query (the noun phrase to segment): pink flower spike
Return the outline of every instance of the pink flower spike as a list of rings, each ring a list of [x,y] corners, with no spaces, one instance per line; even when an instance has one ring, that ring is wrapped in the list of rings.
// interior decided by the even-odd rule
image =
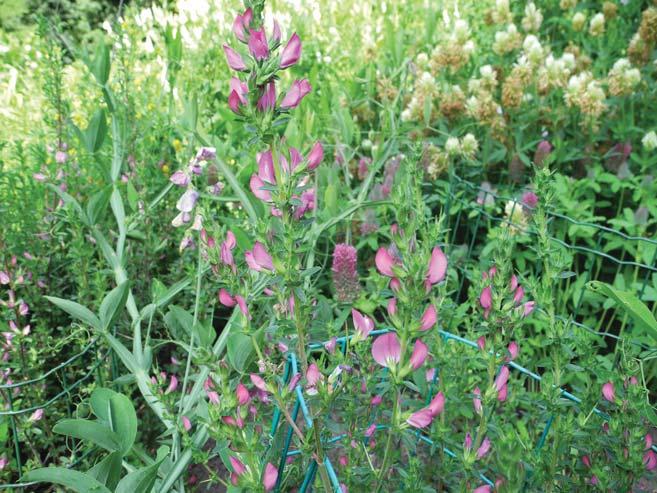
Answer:
[[[442,392],[438,392],[429,403],[428,407],[433,417],[437,416],[443,412],[445,403],[445,397]]]
[[[261,377],[257,375],[252,373],[250,376],[251,381],[256,388],[264,392],[268,392],[267,387],[265,382]]]
[[[231,456],[229,456],[230,463],[234,473],[238,476],[239,476],[243,475],[246,471],[246,467],[240,460],[235,457]]]
[[[431,303],[426,309],[421,319],[421,323],[420,330],[422,331],[426,331],[432,328],[436,325],[437,321],[437,312],[434,306]]]
[[[250,400],[250,395],[248,389],[241,383],[240,382],[237,386],[236,391],[236,395],[238,402],[239,405],[242,406],[246,405]]]
[[[370,405],[375,407],[376,406],[380,405],[382,401],[382,397],[381,395],[377,395],[371,398]]]
[[[519,347],[517,343],[518,342],[513,341],[509,344],[508,349],[510,361],[516,359],[519,353]]]
[[[423,408],[410,415],[406,422],[411,426],[419,429],[424,428],[428,426],[432,423],[434,416],[429,408]]]
[[[224,52],[226,56],[228,64],[233,70],[239,71],[243,71],[247,70],[247,67],[240,55],[233,49],[227,45],[223,45]]]
[[[356,309],[352,309],[352,316],[356,330],[361,338],[364,339],[368,337],[370,333],[374,328],[374,324],[372,320],[368,317],[363,315]]]
[[[415,342],[413,351],[409,361],[412,369],[416,370],[421,367],[424,363],[428,354],[428,348],[419,338]]]
[[[181,419],[182,424],[185,430],[188,431],[192,428],[191,422],[187,416],[182,416]]]
[[[491,447],[491,443],[488,437],[486,437],[478,449],[476,455],[477,459],[481,459],[482,458],[490,451]]]
[[[218,294],[218,298],[220,303],[225,306],[230,308],[235,306],[236,302],[236,301],[225,288],[221,288]]]
[[[259,30],[251,30],[250,35],[248,41],[248,47],[251,54],[257,61],[261,61],[269,57],[269,50],[264,29],[264,27]]]
[[[314,362],[308,366],[306,374],[306,381],[308,385],[312,387],[316,386],[319,381],[320,381],[321,375],[317,366]]]
[[[312,170],[316,169],[322,161],[324,156],[323,146],[318,140],[313,146],[308,156],[307,161],[307,169]]]
[[[278,475],[278,470],[272,463],[267,463],[264,473],[263,480],[263,485],[266,492],[271,491],[275,486],[277,481]]]
[[[283,99],[280,104],[281,109],[293,109],[298,106],[302,99],[311,91],[311,87],[309,83],[306,79],[301,80],[296,80],[288,91]]]
[[[389,332],[376,338],[372,345],[371,353],[374,359],[378,364],[384,367],[394,367],[399,362],[401,349],[397,335],[393,332]]]
[[[376,254],[375,259],[375,263],[378,270],[382,275],[389,277],[394,277],[394,273],[392,268],[395,263],[395,261],[393,257],[386,248],[380,247]]]
[[[432,285],[436,284],[444,280],[447,269],[447,258],[439,246],[433,248],[427,272],[427,280]]]
[[[302,48],[300,39],[298,35],[294,33],[289,40],[287,44],[281,53],[280,68],[284,69],[293,65],[297,63],[301,55],[301,50]]]
[[[485,310],[490,310],[492,306],[492,291],[490,286],[486,286],[482,291],[480,295],[479,301],[481,306]]]
[[[614,386],[612,382],[608,382],[602,385],[602,394],[604,398],[605,399],[610,402],[614,402],[615,398],[615,393]]]

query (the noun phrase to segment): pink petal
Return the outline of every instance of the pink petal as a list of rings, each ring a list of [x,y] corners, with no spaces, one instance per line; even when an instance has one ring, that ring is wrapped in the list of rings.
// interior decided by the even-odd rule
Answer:
[[[433,420],[434,416],[429,408],[424,408],[415,412],[407,419],[407,423],[411,426],[417,428],[423,428],[431,424]]]
[[[264,473],[263,482],[264,487],[267,492],[272,490],[275,486],[277,481],[278,475],[278,470],[272,463],[267,463]]]
[[[392,268],[395,262],[394,259],[387,249],[383,247],[380,247],[376,254],[375,259],[375,263],[377,268],[382,275],[389,277],[394,277],[394,274]]]
[[[393,332],[389,332],[376,338],[372,345],[371,353],[374,359],[379,365],[386,367],[399,363],[401,347],[397,335]]]
[[[416,370],[421,367],[424,363],[428,354],[428,348],[419,338],[415,342],[413,351],[409,361],[412,368]]]
[[[432,328],[436,325],[437,319],[437,311],[433,305],[429,305],[425,311],[421,319],[421,324],[420,331],[426,331]]]
[[[444,393],[440,392],[434,396],[430,403],[428,407],[434,417],[442,413],[444,409],[445,402],[445,398]]]
[[[433,285],[442,281],[445,277],[448,263],[447,258],[440,248],[437,246],[433,249],[428,267],[427,278],[429,283]]]

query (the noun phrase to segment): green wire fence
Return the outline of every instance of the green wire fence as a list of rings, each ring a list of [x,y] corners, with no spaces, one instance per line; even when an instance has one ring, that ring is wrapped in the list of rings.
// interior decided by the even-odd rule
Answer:
[[[553,211],[549,211],[550,229],[554,234],[548,238],[570,255],[572,276],[562,280],[567,296],[560,304],[562,311],[557,317],[574,328],[615,343],[631,332],[631,323],[624,314],[604,307],[603,315],[590,316],[596,311],[586,308],[588,301],[586,282],[601,279],[612,284],[619,276],[629,276],[631,287],[654,313],[657,307],[652,287],[657,279],[657,240],[627,234],[600,224],[577,220]],[[108,354],[94,339],[82,351],[35,379],[0,386],[3,408],[0,412],[0,419],[8,420],[10,433],[5,453],[12,453],[15,466],[12,483],[0,485],[0,489],[21,488],[29,485],[20,482],[24,469],[25,434],[19,429],[28,413],[59,405],[68,415],[72,415],[74,391],[95,374],[102,381]],[[444,205],[451,238],[446,248],[449,258],[458,248],[465,259],[472,259],[486,244],[485,232],[502,224],[515,229],[517,233],[532,238],[538,234],[530,226],[514,222],[514,209],[522,206],[519,197],[499,195],[453,173],[447,185],[431,191],[426,201],[430,206],[439,202]],[[30,392],[31,387],[56,381],[57,387],[43,403],[23,408],[15,405],[14,394]],[[282,475],[287,459],[302,453],[293,447],[293,432],[288,428],[279,467]],[[313,427],[300,386],[296,390],[297,398],[292,415],[297,420],[300,412],[308,427]],[[302,492],[311,491],[318,465],[311,461],[300,486]],[[440,333],[444,340],[475,347],[476,343],[449,331],[442,327]],[[290,352],[282,385],[298,372],[295,355]],[[340,491],[339,481],[328,454],[324,464],[336,493]],[[465,296],[466,266],[457,265],[462,273],[456,293],[457,301]],[[532,380],[540,381],[542,376],[511,361],[511,367]],[[87,457],[74,447],[65,464],[72,466]],[[549,433],[553,417],[549,416],[535,448],[540,449]],[[286,426],[276,410],[271,430],[272,438],[280,426]],[[510,214],[499,213],[500,208],[493,204],[507,201],[513,204]],[[576,404],[580,402],[578,396],[560,388],[562,397]],[[416,432],[416,439],[433,447],[432,438]],[[339,442],[343,437],[337,436],[326,440],[327,447]],[[479,471],[482,481],[492,484],[485,471]],[[324,350],[321,343],[310,344],[310,350]],[[571,226],[586,230],[587,234],[578,236]],[[67,382],[67,375],[78,374],[74,382]],[[455,458],[455,452],[445,448],[444,453]],[[594,410],[603,419],[608,419],[604,413]],[[373,333],[382,333],[388,330],[384,329]]]

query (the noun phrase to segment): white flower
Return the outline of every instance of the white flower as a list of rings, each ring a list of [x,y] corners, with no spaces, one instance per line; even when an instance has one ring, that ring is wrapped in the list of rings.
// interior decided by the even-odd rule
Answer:
[[[445,144],[445,151],[451,156],[458,154],[460,151],[460,145],[459,141],[457,137],[450,136],[447,140]]]
[[[642,144],[644,148],[648,151],[654,151],[657,147],[657,133],[653,130],[644,135],[642,139]]]
[[[605,29],[605,19],[604,14],[598,13],[590,20],[589,31],[589,35],[596,37],[604,33]]]

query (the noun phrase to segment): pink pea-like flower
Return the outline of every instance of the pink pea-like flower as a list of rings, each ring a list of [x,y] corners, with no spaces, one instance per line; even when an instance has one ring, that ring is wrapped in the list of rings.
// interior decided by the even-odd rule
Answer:
[[[252,250],[245,252],[245,259],[248,265],[251,269],[259,272],[264,270],[267,271],[273,271],[274,269],[272,258],[262,243],[256,241]]]
[[[174,184],[181,187],[187,187],[191,181],[190,178],[184,171],[178,170],[172,174],[169,180]]]
[[[654,450],[649,450],[647,451],[646,451],[643,458],[643,462],[645,466],[648,471],[651,471],[657,468],[657,452],[656,454]]]
[[[486,340],[485,336],[481,336],[477,339],[476,344],[477,342],[477,347],[482,351],[486,350],[485,349],[486,344]]]
[[[278,475],[278,470],[271,462],[266,464],[263,479],[263,485],[266,492],[271,491],[275,486],[277,481]]]
[[[365,437],[369,438],[373,435],[376,430],[376,424],[373,423],[368,427],[364,433],[364,435]]]
[[[287,44],[283,50],[281,54],[280,67],[282,69],[292,66],[297,63],[300,58],[302,49],[301,41],[298,35],[295,32],[290,38]]]
[[[429,404],[428,407],[433,417],[437,416],[444,411],[445,401],[445,397],[442,392],[438,392],[432,399]]]
[[[409,361],[412,369],[416,370],[421,367],[424,363],[427,357],[428,353],[428,348],[419,338],[415,342],[413,351]]]
[[[481,400],[481,392],[479,388],[480,387],[476,387],[473,392],[474,395],[473,400],[473,405],[475,412],[479,415],[481,415],[483,411],[483,408]]]
[[[176,376],[175,375],[171,375],[170,383],[165,391],[165,394],[169,394],[173,392],[177,389],[178,384],[178,380]]]
[[[501,367],[501,368],[495,380],[494,385],[497,391],[500,392],[503,387],[507,384],[509,377],[510,373],[508,367],[505,365]]]
[[[605,399],[610,402],[614,402],[615,398],[615,391],[614,386],[612,382],[608,382],[602,385],[602,394],[604,398]]]
[[[308,385],[312,387],[316,386],[319,381],[320,381],[321,375],[319,371],[318,367],[315,363],[311,363],[308,367],[306,374],[306,380]]]
[[[40,409],[35,410],[28,419],[31,422],[35,422],[39,421],[43,418],[44,414],[44,410],[40,408]]]
[[[256,107],[259,111],[263,112],[274,109],[276,101],[276,93],[275,84],[273,81],[266,84],[261,96],[258,101]]]
[[[298,106],[302,99],[311,91],[311,87],[309,82],[305,79],[301,80],[296,80],[288,91],[283,99],[280,104],[281,109],[293,109]]]
[[[248,41],[248,47],[251,54],[257,61],[263,60],[269,57],[269,49],[268,44],[266,38],[264,27],[259,30],[251,30],[250,35]]]
[[[434,305],[430,304],[426,309],[421,319],[421,323],[420,330],[422,331],[426,331],[432,328],[436,325],[437,321],[437,312]]]
[[[245,317],[250,320],[251,318],[246,301],[241,295],[236,295],[235,297],[235,301],[237,304],[240,310]]]
[[[227,62],[231,69],[238,71],[243,71],[247,70],[247,67],[240,55],[233,49],[227,45],[223,44],[223,49],[226,56]]]
[[[248,86],[245,82],[242,82],[238,77],[232,77],[230,81],[230,92],[228,100],[229,106],[232,111],[237,114],[240,114],[240,107],[247,104]]]
[[[482,443],[478,449],[476,455],[477,459],[481,459],[482,458],[490,451],[491,447],[491,442],[487,436],[482,442]]]
[[[245,43],[247,42],[246,34],[248,31],[252,18],[252,9],[248,8],[243,14],[236,16],[233,25],[233,32],[237,38],[241,41]]]
[[[510,360],[513,360],[518,356],[519,352],[519,347],[517,343],[518,342],[512,341],[509,345],[508,347],[509,357]]]
[[[434,418],[432,411],[428,408],[423,408],[409,415],[406,421],[410,426],[420,429],[429,426],[432,422]]]
[[[370,405],[374,407],[375,407],[381,404],[382,400],[382,396],[381,395],[377,395],[371,398]]]
[[[492,290],[490,286],[486,286],[482,291],[479,298],[480,305],[483,309],[487,311],[492,308]]]
[[[337,338],[334,336],[327,342],[323,345],[329,354],[334,354],[337,344]]]
[[[396,333],[390,332],[377,337],[373,343],[371,351],[374,359],[380,366],[392,368],[399,364],[401,350],[400,343]]]
[[[251,381],[256,388],[264,392],[268,392],[266,384],[264,380],[258,375],[252,373],[250,376]]]
[[[219,291],[218,295],[218,299],[222,305],[223,305],[230,308],[235,306],[236,302],[233,296],[232,297],[226,289],[222,288]]]
[[[396,263],[394,258],[386,248],[380,247],[377,252],[375,258],[375,263],[378,270],[382,275],[389,277],[394,277],[393,266]]]
[[[448,263],[447,258],[439,246],[433,248],[427,271],[426,282],[426,287],[428,291],[431,287],[431,286],[440,282],[445,278]]]
[[[322,161],[324,156],[324,152],[322,144],[318,140],[312,147],[307,159],[307,169],[312,170],[316,169]]]
[[[473,493],[492,493],[492,487],[489,485],[482,485],[473,490]]]
[[[388,301],[387,306],[387,310],[390,317],[394,317],[397,313],[397,302],[396,298],[392,298]]]
[[[239,383],[236,388],[236,395],[238,402],[239,405],[242,406],[247,405],[250,400],[250,395],[248,389],[241,383]]]
[[[181,419],[182,424],[185,430],[188,431],[190,430],[192,426],[191,423],[190,419],[186,416],[182,416]]]
[[[470,451],[472,447],[473,441],[471,434],[468,432],[467,432],[464,439],[464,448],[466,451]]]
[[[356,330],[361,338],[366,338],[374,328],[374,323],[369,317],[362,315],[357,309],[352,309],[352,316]]]
[[[230,463],[234,473],[238,476],[239,476],[243,475],[246,471],[246,467],[240,460],[233,456],[229,456]]]
[[[523,318],[528,316],[529,315],[534,311],[535,307],[535,302],[533,301],[528,301],[530,302],[526,302],[522,305],[523,311]]]

